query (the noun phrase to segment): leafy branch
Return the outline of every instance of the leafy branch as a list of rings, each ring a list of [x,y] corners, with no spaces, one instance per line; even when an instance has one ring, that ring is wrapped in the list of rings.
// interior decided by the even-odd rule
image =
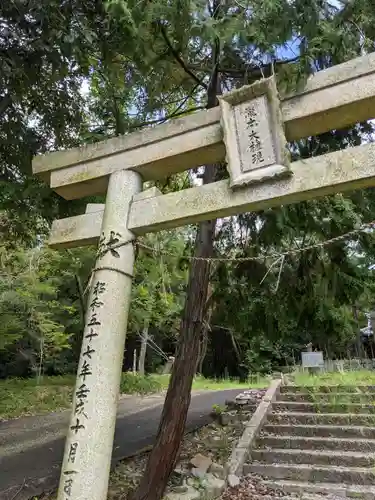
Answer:
[[[165,27],[159,22],[158,26],[160,27],[160,31],[171,53],[178,63],[184,70],[194,81],[205,89],[209,87],[201,80],[190,70],[188,66],[181,57],[179,53],[173,46],[169,38]]]

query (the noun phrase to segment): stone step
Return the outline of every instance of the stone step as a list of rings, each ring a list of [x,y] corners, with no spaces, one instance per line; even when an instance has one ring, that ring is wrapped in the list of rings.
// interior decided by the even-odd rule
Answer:
[[[342,497],[335,495],[325,495],[317,493],[318,494],[304,493],[300,493],[298,496],[298,500],[340,500],[347,497]],[[279,492],[275,495],[258,495],[256,494],[254,495],[251,490],[251,500],[275,500],[275,498],[282,500],[297,500],[296,494],[285,495],[280,496]]]
[[[371,426],[375,426],[375,415],[371,414],[320,413],[285,412],[281,412],[279,413],[273,413],[268,416],[267,423],[279,424],[312,425],[341,425],[345,426],[350,425]]]
[[[245,474],[256,474],[268,479],[285,479],[297,481],[316,482],[323,482],[365,485],[375,485],[375,469],[371,468],[324,466],[314,466],[307,464],[267,464],[254,462],[249,464],[245,464],[243,470]]]
[[[316,437],[322,437],[343,438],[347,439],[354,438],[375,439],[375,427],[361,426],[353,426],[315,425],[272,424],[268,423],[262,427],[263,433],[284,436]]]
[[[374,403],[375,399],[375,394],[370,392],[358,393],[341,392],[313,393],[301,393],[297,392],[295,393],[285,393],[279,394],[277,399],[278,401],[313,402],[317,402],[336,403],[340,404],[345,403],[365,403],[365,404],[369,402]]]
[[[315,386],[306,386],[290,385],[281,386],[280,391],[282,393],[338,393],[342,392],[347,393],[356,393],[360,394],[365,393],[375,393],[375,385],[361,385],[357,386],[337,385]]]
[[[283,401],[275,401],[272,406],[274,411],[285,412],[295,412],[314,413],[318,412],[323,413],[352,413],[356,414],[361,413],[366,413],[375,414],[375,407],[372,402],[366,404],[360,403],[325,403],[317,400],[314,402],[305,402]],[[375,416],[374,418],[374,424],[375,422]]]
[[[303,482],[283,480],[277,481],[264,481],[265,485],[278,491],[280,490],[286,493],[297,493],[298,495],[311,494],[321,494],[329,496],[335,496],[341,498],[353,498],[365,500],[375,500],[375,486],[364,486],[351,484],[345,485],[330,483],[319,483]]]
[[[375,463],[375,455],[370,453],[343,451],[339,449],[335,451],[319,450],[285,449],[253,449],[251,452],[251,459],[258,462],[263,462],[271,464],[277,463],[321,465],[325,466],[352,467],[374,467]]]
[[[295,435],[263,435],[257,438],[256,443],[256,448],[271,448],[301,450],[336,450],[362,452],[375,452],[375,439],[353,439],[325,437],[315,437],[296,436],[294,432],[296,428],[295,426],[290,426],[290,433]]]

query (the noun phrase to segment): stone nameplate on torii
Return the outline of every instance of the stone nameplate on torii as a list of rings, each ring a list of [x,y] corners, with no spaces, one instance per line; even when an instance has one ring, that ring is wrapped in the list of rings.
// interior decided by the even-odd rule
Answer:
[[[244,186],[271,178],[283,176],[291,174],[289,157],[283,125],[280,103],[274,77],[271,77],[233,91],[219,98],[222,115],[221,121],[224,135],[224,143],[226,147],[226,161],[230,176],[230,184],[232,188]]]
[[[105,500],[107,491],[128,310],[130,298],[134,258],[134,238],[146,233],[211,219],[293,203],[337,192],[375,186],[375,144],[367,144],[289,164],[286,142],[344,127],[375,117],[375,54],[371,54],[318,73],[309,79],[303,90],[279,100],[273,77],[221,96],[219,107],[187,116],[153,128],[79,148],[35,157],[32,171],[47,181],[55,191],[68,200],[106,193],[105,205],[89,204],[86,214],[55,221],[51,229],[50,245],[59,248],[98,243],[99,247],[91,284],[71,420],[66,443],[58,500]],[[142,192],[142,183],[208,163],[224,162],[227,158],[230,179],[163,195],[154,188]]]

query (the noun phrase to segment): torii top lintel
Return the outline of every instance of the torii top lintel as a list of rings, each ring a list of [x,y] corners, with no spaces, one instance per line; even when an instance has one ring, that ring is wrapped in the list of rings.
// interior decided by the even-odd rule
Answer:
[[[33,172],[47,181],[56,192],[67,199],[75,199],[89,195],[106,193],[109,174],[117,170],[131,169],[140,173],[144,180],[160,179],[171,173],[176,173],[203,164],[224,161],[226,153],[221,122],[221,108],[217,107],[207,111],[203,111],[137,132],[89,145],[64,151],[53,152],[35,157],[33,163]],[[285,130],[285,138],[289,141],[348,126],[361,121],[375,117],[375,54],[373,53],[344,63],[318,73],[309,78],[303,90],[281,99],[281,112]]]

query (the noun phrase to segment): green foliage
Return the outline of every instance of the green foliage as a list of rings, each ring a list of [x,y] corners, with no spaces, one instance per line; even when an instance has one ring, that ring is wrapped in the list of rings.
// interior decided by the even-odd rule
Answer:
[[[150,375],[144,376],[138,374],[128,373],[123,373],[122,375],[120,387],[120,392],[124,394],[147,394],[159,392],[167,388],[169,380],[168,376],[164,377],[164,379],[160,376],[154,376]]]
[[[17,250],[12,250],[0,245],[1,278],[0,283],[0,312],[2,319],[0,326],[0,356],[2,363],[3,376],[8,373],[22,375],[34,373],[40,376],[43,372],[62,373],[70,366],[65,352],[70,350],[76,340],[71,335],[78,333],[82,325],[82,313],[75,281],[80,268],[84,268],[85,260],[91,260],[92,256],[90,252],[78,251],[72,254],[55,252],[42,248],[25,249],[19,246]]]
[[[359,370],[357,371],[349,371],[341,372],[323,373],[314,375],[310,375],[306,373],[297,373],[294,377],[296,385],[299,385],[313,388],[326,385],[331,386],[353,386],[356,392],[360,393],[360,386],[373,386],[375,382],[375,375],[373,371],[363,370]]]
[[[218,416],[222,414],[226,409],[226,407],[224,406],[222,406],[215,404],[212,407],[212,411],[213,415]]]
[[[180,314],[183,304],[187,273],[186,264],[183,259],[186,248],[185,236],[183,231],[176,232],[166,232],[148,235],[142,242],[150,249],[141,249],[135,267],[136,275],[132,292],[130,319],[130,328],[134,331],[140,332],[146,324],[150,327],[161,328],[175,337],[178,331]]]
[[[353,304],[365,304],[370,308],[374,297],[373,271],[364,266],[358,265],[358,255],[373,255],[374,245],[373,233],[353,237],[347,241],[288,255],[284,258],[276,257],[258,261],[246,261],[239,264],[233,263],[218,271],[215,295],[217,303],[214,320],[215,324],[224,324],[235,332],[243,357],[243,362],[250,370],[268,372],[274,368],[299,363],[300,350],[309,342],[331,357],[344,357],[355,354],[358,325],[353,315]],[[289,248],[297,248],[321,242],[350,230],[357,221],[363,222],[364,214],[352,200],[339,195],[324,200],[301,204],[297,207],[269,210],[256,216],[242,216],[236,220],[242,234],[252,237],[245,244],[235,237],[229,222],[223,225],[221,244],[228,237],[227,253],[233,253],[238,256],[257,256],[266,252],[280,254],[287,252]],[[366,196],[372,205],[372,193],[362,192],[362,203]],[[226,291],[230,286],[231,292],[229,296]]]
[[[24,337],[28,338],[30,344],[37,353],[39,349],[39,356],[44,356],[47,360],[63,349],[68,347],[69,333],[64,331],[64,327],[55,320],[56,316],[73,313],[74,309],[64,306],[57,301],[57,290],[55,280],[48,277],[50,260],[48,252],[37,249],[12,254],[11,261],[7,257],[6,252],[0,250],[0,258],[2,262],[3,275],[0,285],[0,312],[2,319],[0,327],[0,350]]]
[[[45,373],[64,373],[74,370],[79,355],[86,298],[82,295],[94,262],[95,252],[92,248],[58,252],[42,247],[28,249],[19,245],[15,248],[10,247],[5,240],[0,249],[1,278],[0,283],[0,312],[2,319],[0,326],[0,358],[2,366],[0,377],[10,375],[20,376]],[[163,332],[163,338],[170,338],[172,346],[177,336],[180,312],[185,291],[186,273],[186,263],[183,259],[186,246],[186,241],[182,233],[165,233],[144,240],[152,249],[155,244],[162,245],[165,251],[172,252],[170,256],[157,256],[151,251],[141,249],[137,261],[133,292],[132,307],[129,320],[129,338],[141,331],[146,324],[154,335]]]
[[[28,415],[33,415],[65,409],[70,407],[71,403],[75,378],[71,376],[63,377],[44,377],[37,382],[35,379],[11,379],[0,381],[0,420],[18,417]]]
[[[374,49],[374,12],[368,0],[329,3],[318,0],[202,0],[156,1],[120,0],[82,2],[6,2],[0,8],[0,245],[1,271],[0,292],[0,362],[3,367],[0,375],[37,373],[40,366],[56,374],[73,370],[79,353],[85,300],[78,291],[85,286],[95,256],[92,249],[55,253],[34,248],[38,237],[44,239],[52,219],[82,211],[87,200],[65,202],[31,174],[31,157],[38,153],[93,142],[165,121],[168,117],[181,116],[206,105],[207,91],[217,70],[221,93],[276,72],[280,93],[302,88],[310,74]],[[368,269],[375,255],[372,232],[333,245],[277,259],[218,265],[213,276],[212,324],[205,373],[221,377],[226,369],[235,376],[239,369],[268,372],[276,367],[297,362],[300,350],[309,340],[332,356],[344,356],[353,349],[364,312],[374,305],[373,271]],[[346,195],[340,195],[220,221],[216,237],[216,253],[236,257],[264,255],[325,241],[373,219],[375,195],[370,189]],[[149,236],[143,241],[151,247],[162,247],[167,254],[139,250],[129,324],[129,340],[147,325],[153,336],[173,354],[185,292],[187,273],[185,256],[195,235],[193,229]],[[347,129],[327,133],[290,144],[294,159],[305,158],[360,144],[372,137],[372,123],[362,123]],[[165,192],[191,186],[192,174],[171,177],[157,184]],[[354,320],[353,305],[360,311],[358,320]],[[224,328],[216,339],[215,325]],[[227,176],[224,167],[218,175]]]

